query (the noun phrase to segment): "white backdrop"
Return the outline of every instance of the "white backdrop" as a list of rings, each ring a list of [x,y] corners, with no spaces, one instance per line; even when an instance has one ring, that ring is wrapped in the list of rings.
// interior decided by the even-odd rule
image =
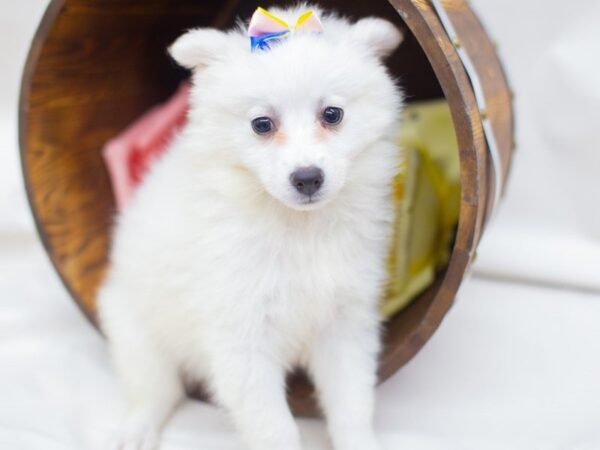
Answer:
[[[479,0],[472,2],[492,34],[497,40],[516,94],[518,152],[516,156],[506,198],[494,228],[489,233],[480,251],[479,272],[491,275],[539,281],[554,285],[600,290],[600,128],[597,123],[600,117],[600,2],[593,0],[573,0],[566,5],[556,0]]]
[[[600,1],[576,0],[567,3],[556,0],[472,0],[473,5],[497,41],[516,94],[519,145],[506,199],[481,247],[474,278],[464,284],[457,303],[433,339],[417,357],[380,389],[376,425],[388,449],[566,450],[600,450],[600,224],[600,148],[600,24]],[[47,0],[5,1],[0,12],[0,204],[0,449],[97,449],[117,426],[123,405],[101,340],[75,308],[55,277],[35,236],[23,193],[17,147],[16,118],[19,79],[29,42]],[[239,444],[225,416],[212,407],[189,400],[167,428],[164,449],[239,449]],[[301,421],[303,436],[309,449],[327,449],[322,423],[315,421]]]

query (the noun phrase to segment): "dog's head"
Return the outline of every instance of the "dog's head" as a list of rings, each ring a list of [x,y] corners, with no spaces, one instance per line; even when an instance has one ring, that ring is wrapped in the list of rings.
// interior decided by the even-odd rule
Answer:
[[[226,32],[210,29],[198,29],[190,31],[175,42],[170,51],[176,62],[194,71],[194,83],[190,121],[210,134],[212,141],[235,162],[250,170],[269,194],[295,210],[307,210],[319,208],[335,197],[350,180],[348,174],[357,157],[379,140],[392,138],[395,133],[401,103],[400,94],[383,66],[382,60],[396,49],[402,37],[397,28],[385,20],[373,18],[363,19],[353,24],[333,16],[323,16],[324,32],[320,34],[298,32],[266,51],[251,52],[249,40],[241,30]],[[276,15],[293,20],[299,10],[278,10]]]

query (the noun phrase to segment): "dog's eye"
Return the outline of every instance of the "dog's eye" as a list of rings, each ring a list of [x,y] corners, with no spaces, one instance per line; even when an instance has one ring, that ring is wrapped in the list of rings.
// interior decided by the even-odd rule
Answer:
[[[325,124],[330,125],[338,125],[342,120],[344,116],[344,110],[338,107],[328,107],[324,109],[322,115],[322,119]]]
[[[268,117],[260,117],[252,120],[252,127],[255,133],[261,135],[265,135],[271,133],[275,129],[275,125],[272,119]]]

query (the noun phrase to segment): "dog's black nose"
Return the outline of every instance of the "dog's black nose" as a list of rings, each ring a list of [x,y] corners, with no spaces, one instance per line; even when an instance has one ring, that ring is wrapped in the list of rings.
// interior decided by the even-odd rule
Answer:
[[[313,166],[309,167],[301,168],[292,173],[290,177],[291,182],[298,192],[305,195],[310,196],[314,195],[322,186],[324,179],[324,173],[320,168]]]

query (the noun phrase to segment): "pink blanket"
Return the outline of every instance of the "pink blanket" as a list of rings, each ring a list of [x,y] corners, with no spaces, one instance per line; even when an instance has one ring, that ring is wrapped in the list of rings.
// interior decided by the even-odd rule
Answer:
[[[120,134],[105,145],[102,154],[108,169],[117,207],[120,211],[129,203],[136,188],[141,182],[153,162],[165,152],[172,138],[183,126],[186,122],[189,102],[189,85],[186,81],[171,98],[163,104],[156,106],[142,116]]]

